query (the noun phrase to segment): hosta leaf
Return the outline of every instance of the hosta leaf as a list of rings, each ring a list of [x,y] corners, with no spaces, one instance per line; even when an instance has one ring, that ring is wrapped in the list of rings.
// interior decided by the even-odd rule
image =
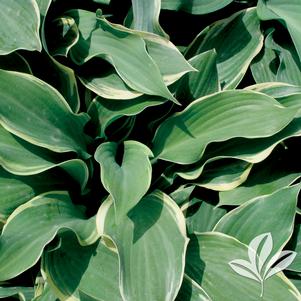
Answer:
[[[191,240],[188,247],[186,259],[186,266],[185,271],[188,276],[197,282],[208,294],[214,301],[226,301],[241,300],[256,301],[260,300],[260,283],[242,276],[233,271],[228,263],[234,260],[241,259],[248,260],[248,250],[247,246],[230,236],[219,233],[211,233],[196,234]],[[300,295],[296,288],[293,286],[283,274],[278,274],[265,281],[264,300],[300,300]]]
[[[23,140],[12,134],[0,126],[0,164],[7,170],[15,174],[25,175],[30,174],[38,173],[43,171],[51,167],[57,163],[55,158],[51,156],[50,152],[44,149],[31,144]]]
[[[109,99],[113,99],[124,100],[136,98],[143,94],[134,90],[129,87],[112,68],[103,74],[99,72],[99,68],[92,70],[90,68],[84,69],[85,65],[79,72],[79,78],[84,85],[89,89],[98,95],[104,98]]]
[[[292,0],[288,3],[284,0],[268,0],[270,1],[263,0],[259,0],[257,7],[258,14],[261,19],[266,20],[275,19],[279,19],[284,21],[289,32],[291,36],[296,48],[299,55],[299,59],[301,60],[301,42],[299,37],[301,33],[299,15],[301,11],[301,6],[299,0]]]
[[[93,243],[99,236],[95,228],[95,218],[85,220],[81,211],[73,205],[67,193],[61,192],[51,192],[38,196],[26,203],[18,207],[10,216],[3,228],[0,238],[0,280],[6,280],[15,277],[35,264],[38,260],[44,248],[55,236],[60,229],[65,228],[69,229],[75,232],[82,245]]]
[[[253,166],[253,165],[247,162],[239,160],[224,160],[218,160],[210,164],[206,165],[205,169],[200,177],[194,181],[195,185],[213,190],[220,191],[232,191],[232,190],[246,181]],[[185,173],[180,175],[185,179]]]
[[[177,98],[182,99],[186,102],[190,102],[196,99],[209,94],[220,91],[220,86],[218,78],[217,68],[216,63],[216,57],[217,55],[215,50],[209,50],[194,57],[189,60],[192,66],[196,68],[199,72],[192,72],[187,74],[183,76],[178,85],[176,93]]]
[[[47,45],[50,53],[54,56],[66,56],[72,47],[78,42],[80,35],[79,31],[74,19],[69,16],[63,16],[52,20],[52,29],[54,32],[58,32],[58,37],[59,41],[54,40],[53,42],[50,40],[47,41]]]
[[[105,188],[111,195],[114,201],[114,206],[116,214],[116,220],[119,222],[123,216],[127,214],[129,210],[135,206],[145,194],[150,187],[152,170],[151,164],[149,159],[152,155],[151,151],[144,145],[139,142],[133,141],[125,141],[123,145],[119,146],[117,143],[111,142],[101,144],[96,151],[95,158],[101,167],[101,181]],[[123,152],[119,156],[118,153],[123,151],[117,148],[124,148]],[[121,159],[117,158],[121,155]]]
[[[256,13],[256,9],[250,8],[251,9],[241,11],[226,19],[218,21],[208,27],[196,37],[186,52],[186,57],[191,57],[211,49],[215,49],[217,53],[217,64],[218,74],[222,89],[231,89],[236,87],[242,79],[254,57],[259,53],[263,45],[263,36],[260,30],[260,23]]]
[[[256,83],[259,83],[272,82],[277,80],[277,73],[279,65],[278,62],[279,56],[278,58],[277,53],[266,45],[266,39],[265,41],[265,45],[260,52],[251,63],[250,67],[252,74],[253,77]]]
[[[174,191],[169,194],[170,197],[180,206],[189,201],[191,195],[195,188],[195,186],[193,185],[189,186],[184,185],[180,186]]]
[[[33,301],[56,301],[58,300],[55,294],[54,293],[51,289],[49,285],[47,284],[48,285],[44,285],[44,287],[42,293],[34,298]]]
[[[73,17],[78,26],[81,35],[79,40],[71,49],[70,53],[72,58],[77,64],[81,64],[96,56],[100,56],[112,64],[121,78],[133,89],[146,94],[157,95],[176,101],[165,85],[159,69],[147,52],[145,48],[145,43],[142,38],[135,34],[122,29],[122,28],[115,26],[103,18],[96,19],[96,15],[90,12],[80,10],[68,12],[70,16]],[[86,40],[89,36],[89,42]]]
[[[29,301],[33,299],[34,295],[34,289],[31,287],[0,287],[0,298],[7,298],[15,296],[19,296],[19,300],[26,301],[28,300]]]
[[[62,188],[66,190],[69,186],[67,182],[63,184],[61,178],[65,174],[57,172],[48,172],[33,176],[27,177],[15,176],[11,174],[0,168],[0,220],[4,222],[9,216],[16,208],[32,199],[35,196],[44,192],[51,190]]]
[[[164,38],[150,33],[132,30],[122,26],[113,24],[101,17],[98,17],[97,22],[94,13],[80,10],[78,11],[73,10],[67,13],[71,16],[78,22],[80,22],[79,27],[81,33],[85,39],[89,37],[89,34],[93,31],[91,38],[91,46],[82,43],[82,38],[71,50],[71,55],[76,62],[81,64],[94,57],[103,57],[101,50],[105,46],[101,44],[101,48],[95,46],[104,39],[109,41],[104,51],[107,51],[109,46],[119,46],[116,44],[121,43],[123,48],[132,46],[134,47],[129,54],[134,52],[135,56],[129,57],[119,50],[115,49],[104,58],[114,66],[117,72],[127,85],[133,89],[143,93],[162,96],[170,99],[170,93],[164,85],[162,87],[162,76],[165,83],[168,85],[174,82],[186,73],[195,70],[185,59],[176,46]],[[84,47],[90,46],[88,53],[82,53]],[[117,62],[120,68],[115,64],[114,60],[115,56],[119,58]],[[149,73],[153,72],[152,78]],[[146,71],[146,75],[141,73]],[[138,75],[143,76],[138,79]],[[134,63],[135,68],[132,69]],[[130,64],[131,68],[127,68]],[[160,94],[158,89],[161,89]]]
[[[55,60],[55,59],[47,54],[42,57],[41,55],[41,61],[39,61],[35,64],[33,64],[33,75],[46,82],[59,91],[68,103],[73,112],[79,112],[80,103],[78,89],[74,71]],[[39,67],[39,63],[44,66],[42,71]]]
[[[265,83],[261,83],[250,86],[245,88],[251,90],[264,93],[276,99],[281,103],[283,103],[283,98],[285,98],[294,95],[300,95],[301,93],[301,88],[300,86],[292,85],[287,83],[275,82],[267,82]]]
[[[212,300],[200,285],[194,281],[189,277],[185,274],[183,280],[181,288],[178,295],[177,296],[176,301],[184,301],[182,300],[189,301],[212,301]]]
[[[118,283],[119,271],[118,254],[109,249],[100,242],[94,244],[89,246],[81,246],[78,242],[75,236],[70,233],[65,233],[61,237],[61,247],[53,251],[49,251],[44,253],[42,264],[42,268],[47,277],[49,283],[52,288],[62,300],[69,298],[73,300],[86,300],[87,295],[96,300],[122,300],[120,295]],[[85,294],[85,298],[80,298],[81,294]]]
[[[49,80],[49,83],[59,91],[66,100],[71,108],[75,113],[79,111],[80,103],[78,89],[75,75],[73,70],[67,67],[60,63],[50,56],[48,56],[49,60],[48,61],[50,70],[58,76],[53,79]],[[43,80],[42,75],[41,78]]]
[[[100,97],[95,98],[89,107],[88,112],[92,118],[98,119],[99,123],[101,127],[101,136],[105,136],[106,129],[111,123],[124,116],[134,116],[138,114],[144,110],[149,107],[156,106],[164,103],[165,99],[161,98],[157,98],[153,96],[144,95],[135,99],[127,100],[119,100],[113,101],[109,99],[105,99]]]
[[[85,39],[89,37],[89,32],[93,31],[96,25],[101,32],[101,26],[99,28],[99,22],[103,22],[102,27],[107,27],[111,28],[112,34],[119,34],[132,40],[132,43],[139,42],[138,44],[144,43],[143,47],[134,47],[139,53],[135,54],[140,61],[138,67],[142,68],[141,72],[145,71],[145,67],[140,66],[143,61],[142,56],[147,60],[144,62],[149,62],[151,66],[159,68],[160,74],[155,70],[154,76],[157,74],[157,78],[155,84],[163,77],[164,82],[168,85],[174,82],[187,72],[194,70],[184,58],[177,48],[170,42],[164,38],[150,33],[133,30],[120,26],[109,23],[104,19],[97,21],[94,13],[78,10],[74,10],[67,13],[76,20],[80,20],[79,27]],[[150,94],[155,94],[144,90],[150,86],[150,82],[139,87],[136,85],[142,83],[147,73],[140,78],[134,78],[136,70],[131,67],[127,70],[127,74],[121,74],[117,66],[113,62],[113,65],[116,69],[118,74],[111,69],[102,65],[104,61],[98,58],[103,56],[99,50],[99,48],[95,48],[93,53],[84,53],[80,54],[77,50],[81,44],[77,42],[77,46],[73,47],[76,53],[74,60],[79,63],[94,58],[93,63],[94,68],[95,62],[101,66],[101,69],[91,69],[85,63],[79,70],[79,74],[82,81],[87,87],[99,95],[105,98],[113,98],[128,99],[137,97],[143,93]],[[132,56],[130,60],[126,62],[128,67],[130,63],[135,63],[135,58]],[[116,42],[124,43],[115,36]],[[147,79],[153,81],[154,77],[152,79],[149,74]],[[112,63],[108,56],[106,57],[108,62]],[[119,61],[123,58],[124,54],[119,57]],[[125,68],[124,64],[120,64],[120,67]],[[129,83],[131,79],[136,82]],[[147,49],[147,54],[145,51],[145,46]],[[129,79],[124,79],[126,75]],[[113,53],[117,54],[116,49]],[[88,65],[93,64],[89,61]],[[98,42],[97,38],[94,42]]]
[[[123,142],[127,140],[128,137],[131,133],[135,124],[135,116],[131,116],[129,117],[125,117],[114,125],[111,126],[110,131],[107,131],[103,136],[99,135],[98,137],[107,139],[108,140]],[[108,135],[108,136],[105,135],[109,134]]]
[[[20,1],[18,0],[5,0],[0,3],[0,37],[1,35],[0,44],[0,55],[4,55],[12,52],[18,49],[35,50],[41,51],[41,44],[38,31],[40,24],[39,9],[35,0]]]
[[[138,34],[144,39],[149,54],[157,65],[160,71],[163,76],[164,82],[168,85],[173,83],[180,78],[185,74],[189,72],[197,72],[197,69],[193,68],[185,59],[176,46],[169,41],[161,37],[151,34],[143,33]]]
[[[132,28],[136,30],[149,32],[154,33],[160,35],[164,37],[168,37],[162,28],[159,23],[159,17],[161,6],[161,0],[147,1],[149,0],[132,0],[133,12],[133,17]]]
[[[193,185],[206,188],[213,190],[220,191],[232,191],[232,190],[246,181],[253,166],[253,164],[245,161],[232,159],[212,158],[212,160],[209,160],[203,164],[198,165],[198,162],[194,165],[199,167],[190,169],[189,167],[185,168],[185,167],[172,166],[166,170],[162,177],[168,178],[172,182],[175,180],[176,176],[180,176],[182,178],[187,180],[192,181]]]
[[[208,144],[212,142],[223,141],[236,137],[254,138],[267,137],[277,133],[291,121],[296,113],[295,110],[282,108],[274,99],[262,94],[253,93],[249,93],[245,91],[224,91],[205,97],[199,99],[190,104],[185,110],[169,118],[163,122],[157,131],[153,141],[153,151],[156,157],[161,159],[183,164],[190,164],[199,160],[202,156]]]
[[[301,64],[297,53],[294,46],[291,42],[276,42],[274,37],[275,35],[275,31],[271,31],[266,38],[265,43],[265,49],[263,54],[253,63],[251,68],[254,79],[258,83],[269,81],[283,82],[288,83],[295,85],[301,85],[301,81],[299,76],[301,68]]]
[[[73,159],[62,162],[60,162],[59,157],[54,156],[47,150],[33,145],[13,135],[0,126],[0,165],[9,172],[18,175],[34,175],[51,169],[56,167],[60,167],[73,177],[81,187],[83,191],[88,181],[88,169],[85,163],[79,159]]]
[[[298,75],[300,74],[301,70],[301,63],[299,62],[298,55],[295,50],[293,46],[293,45],[288,44],[282,46],[275,42],[269,47],[273,47],[274,50],[279,53],[280,64],[277,72],[276,81],[289,83],[295,85],[301,85],[301,81]]]
[[[62,96],[53,88],[44,82],[31,75],[0,70],[0,124],[9,131],[29,142],[49,149],[58,152],[62,152],[75,151],[85,158],[89,157],[86,150],[88,139],[83,132],[83,128],[87,120],[87,116],[74,114]],[[11,86],[16,87],[11,90]]]
[[[45,19],[48,12],[50,6],[52,2],[52,0],[35,0],[37,3],[39,8],[41,23],[40,29],[41,31],[41,39],[43,47],[46,51],[47,52],[48,52],[47,43],[46,45],[45,38]]]
[[[301,97],[301,93],[292,94],[285,97],[279,98],[278,99],[279,102],[284,106],[294,108],[297,112],[296,119],[298,120],[301,116],[301,103],[300,101]]]
[[[64,96],[71,108],[74,112],[78,112],[80,104],[79,97],[75,75],[73,70],[55,60],[49,53],[45,35],[45,19],[52,1],[53,0],[36,0],[40,10],[41,20],[41,24],[40,28],[42,44],[44,49],[46,53],[45,55],[46,59],[41,63],[44,67],[42,72],[35,72],[34,76],[35,75],[43,80],[47,80],[44,78],[48,76],[48,72],[51,74],[55,73],[55,76],[53,76],[49,79],[48,77],[49,82],[53,87],[57,88],[60,93]],[[44,70],[45,67],[49,68],[49,72]]]
[[[190,203],[187,204],[187,209],[185,209],[187,231],[191,234],[195,232],[207,232],[212,231],[214,227],[221,218],[225,215],[227,211],[225,209],[219,208],[215,206],[211,203],[206,201],[202,201],[196,198],[193,198]],[[183,211],[183,207],[186,205],[183,205],[182,209]]]
[[[240,205],[250,200],[263,196],[271,194],[276,191],[290,185],[294,182],[301,176],[301,172],[298,172],[294,166],[290,163],[285,160],[280,161],[278,157],[272,156],[271,159],[267,159],[267,160],[254,166],[246,182],[241,185],[233,190],[220,192],[220,199],[219,206],[226,205]],[[291,158],[291,153],[287,155]],[[273,164],[276,160],[277,164]]]
[[[192,166],[182,167],[183,168],[176,167],[168,172],[172,174],[174,173],[186,179],[196,179],[201,175],[206,165],[213,161],[228,158],[244,160],[244,161],[252,163],[257,163],[262,161],[268,157],[278,144],[287,139],[293,137],[301,136],[301,118],[295,118],[291,123],[278,133],[270,137],[264,139],[260,138],[249,139],[241,138],[234,138],[222,143],[213,143],[207,147],[203,157],[199,162]],[[298,112],[296,116],[300,116]]]
[[[119,225],[114,225],[114,211],[113,202],[110,198],[105,201],[99,211],[98,218],[97,217],[99,232],[110,236],[114,242],[118,251],[120,268],[120,287],[123,300],[137,301],[142,299],[146,301],[161,300],[169,301],[174,300],[180,288],[183,276],[184,268],[184,259],[187,242],[185,230],[185,220],[180,210],[174,202],[166,195],[161,192],[157,191],[144,197],[128,214]]]
[[[245,88],[246,89],[264,93],[272,97],[273,97],[284,106],[287,107],[294,108],[298,111],[299,111],[296,115],[297,118],[301,117],[301,111],[300,113],[301,105],[301,101],[300,103],[301,95],[301,86],[292,85],[287,83],[275,82],[272,82],[268,83],[263,83],[250,86]]]
[[[207,14],[213,12],[222,8],[226,6],[232,2],[234,0],[199,0],[188,2],[190,1],[182,0],[161,0],[162,2],[162,9],[175,10],[182,10],[189,13],[196,14]]]
[[[76,181],[77,187],[80,187],[82,192],[85,190],[88,179],[88,169],[86,165],[82,160],[74,159],[49,167],[50,168],[58,167],[54,170],[48,171],[28,176],[17,176],[10,174],[0,167],[0,220],[5,221],[12,212],[19,206],[32,199],[33,197],[50,190],[57,190],[59,189],[73,191],[78,191],[73,182],[69,179],[68,175]]]
[[[284,188],[270,195],[261,197],[255,200],[250,201],[231,211],[224,216],[217,224],[214,229],[214,231],[222,232],[232,236],[238,239],[245,244],[249,244],[251,240],[260,234],[270,232],[273,239],[273,254],[282,249],[292,234],[295,216],[297,199],[300,188],[300,186],[293,186],[291,187]],[[260,225],[257,221],[260,220]]]

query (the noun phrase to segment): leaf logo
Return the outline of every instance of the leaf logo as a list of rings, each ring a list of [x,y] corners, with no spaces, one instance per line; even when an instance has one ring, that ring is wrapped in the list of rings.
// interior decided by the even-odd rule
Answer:
[[[241,259],[237,259],[229,262],[230,267],[238,274],[244,277],[255,280],[261,284],[261,292],[260,297],[262,298],[264,294],[264,281],[272,276],[285,269],[291,264],[296,257],[297,253],[293,251],[279,251],[275,254],[269,259],[273,249],[273,242],[271,233],[264,233],[254,238],[250,243],[248,247],[248,253],[249,261]]]

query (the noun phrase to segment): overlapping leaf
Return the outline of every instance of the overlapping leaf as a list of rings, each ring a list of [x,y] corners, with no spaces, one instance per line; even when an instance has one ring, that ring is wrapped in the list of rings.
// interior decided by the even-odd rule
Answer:
[[[227,140],[236,137],[254,138],[267,137],[277,133],[282,129],[294,118],[295,110],[289,109],[285,109],[277,102],[273,99],[262,94],[247,93],[246,91],[225,91],[208,96],[197,100],[192,103],[183,111],[169,118],[163,122],[157,131],[153,141],[154,148],[153,149],[155,156],[161,159],[183,164],[191,164],[201,159],[208,144],[214,142]],[[269,123],[265,122],[269,119]]]
[[[35,50],[41,51],[41,44],[39,34],[40,19],[38,6],[35,0],[20,1],[16,0],[7,0],[0,3],[0,21],[1,19],[0,28],[0,55],[4,55],[12,52],[18,49]]]
[[[105,99],[100,97],[95,98],[89,107],[88,112],[92,118],[98,120],[101,128],[100,131],[100,136],[106,136],[105,132],[107,127],[113,122],[120,118],[124,116],[134,116],[138,114],[144,110],[149,107],[156,106],[164,103],[165,99],[161,98],[157,98],[153,96],[144,95],[134,99],[128,100],[123,100],[113,101],[109,99]]]
[[[20,300],[27,301],[28,299],[28,301],[32,300],[34,295],[34,291],[32,287],[0,287],[0,298],[7,298],[17,296],[19,296]]]
[[[113,65],[118,74],[129,87],[139,92],[154,95],[159,95],[174,100],[171,94],[168,90],[165,84],[170,84],[186,73],[194,70],[188,63],[176,47],[170,42],[162,37],[147,33],[128,29],[111,23],[101,16],[97,18],[93,13],[81,10],[74,10],[67,13],[73,18],[78,26],[80,34],[80,39],[71,49],[70,53],[72,58],[76,63],[81,64],[95,57],[100,57],[106,60]],[[106,82],[103,82],[102,76],[96,76],[98,85],[106,88]],[[119,82],[117,76],[112,76],[104,79]],[[84,82],[90,82],[94,80],[91,77]],[[119,84],[125,91],[129,89]]]
[[[301,64],[297,53],[295,49],[293,44],[290,42],[283,43],[281,44],[275,41],[274,36],[274,31],[271,31],[266,38],[265,43],[265,47],[263,51],[254,61],[251,66],[252,73],[254,78],[257,83],[272,81],[288,83],[295,85],[300,85],[301,81],[299,76],[301,68]]]
[[[133,10],[133,22],[131,27],[136,30],[149,32],[161,35],[164,37],[168,37],[162,28],[159,23],[159,16],[161,8],[161,0],[150,1],[146,0],[132,0]]]
[[[49,68],[51,72],[56,74],[56,76],[51,78],[50,84],[54,86],[64,97],[67,101],[71,108],[74,112],[78,112],[80,105],[80,101],[79,97],[77,84],[74,72],[72,69],[60,63],[56,60],[49,54],[49,50],[47,44],[45,32],[45,20],[49,9],[52,2],[52,0],[36,0],[40,10],[41,24],[40,28],[41,38],[42,44],[44,49],[47,54],[45,55],[49,60],[44,60],[43,64]],[[46,74],[45,69],[44,72],[35,75],[39,77],[43,80]]]
[[[191,234],[197,232],[199,233],[212,231],[215,226],[220,219],[228,212],[224,209],[216,207],[215,205],[207,201],[202,201],[194,197],[190,202],[182,206],[182,210],[185,209],[184,213],[186,216],[186,221],[187,231]]]
[[[79,244],[73,233],[65,233],[61,237],[61,246],[55,250],[46,251],[43,258],[43,264],[42,268],[48,279],[52,288],[61,299],[84,300],[90,297],[96,300],[122,300],[119,290],[118,281],[119,275],[118,254],[109,249],[100,242],[84,247]]]
[[[218,191],[230,191],[240,185],[246,181],[253,166],[253,165],[247,162],[239,160],[219,160],[207,164],[205,168],[200,177],[195,180],[193,183],[199,186]]]
[[[192,72],[185,75],[183,77],[180,81],[177,87],[176,96],[187,103],[212,93],[220,91],[220,86],[217,69],[216,62],[216,57],[217,55],[215,50],[210,50],[194,57],[189,60],[192,66],[196,68],[199,72]]]
[[[82,83],[89,89],[98,95],[106,99],[117,99],[119,101],[136,98],[142,95],[142,93],[134,90],[129,87],[114,70],[113,68],[108,70],[102,74],[100,74],[98,69],[92,72],[89,67],[87,72],[83,67],[79,74],[79,77]]]
[[[34,298],[33,301],[57,301],[57,297],[56,296],[47,283],[45,283],[43,287],[43,291]]]
[[[88,140],[83,131],[84,126],[88,119],[86,115],[75,115],[61,95],[53,88],[44,82],[31,75],[20,73],[1,70],[0,73],[0,108],[0,124],[9,131],[29,142],[49,149],[58,152],[76,151],[84,158],[90,157],[87,153],[87,144]],[[11,90],[11,86],[16,87]]]
[[[259,52],[263,45],[263,36],[260,29],[260,23],[256,13],[256,9],[250,7],[250,9],[239,12],[226,19],[217,21],[203,30],[194,40],[186,52],[186,57],[190,57],[212,49],[216,50],[217,55],[216,59],[217,63],[218,74],[222,89],[231,89],[237,87],[245,74],[252,60]]]
[[[299,15],[301,11],[300,2],[297,0],[292,0],[288,3],[283,0],[268,0],[270,1],[263,0],[259,0],[257,7],[258,14],[263,20],[278,19],[284,21],[287,28],[291,36],[296,48],[299,55],[299,59],[301,60],[301,44],[299,36],[300,36]]]
[[[261,88],[267,87],[266,93],[279,97],[278,100],[289,107],[295,110],[296,114],[296,118],[291,123],[278,133],[270,137],[262,139],[262,138],[247,139],[243,138],[236,138],[220,143],[213,143],[208,146],[201,160],[194,164],[186,167],[174,166],[167,170],[166,171],[166,176],[173,178],[177,175],[185,179],[192,180],[199,178],[208,164],[211,162],[228,158],[243,160],[250,163],[257,163],[262,161],[268,157],[275,148],[280,143],[289,138],[300,136],[301,132],[301,125],[298,111],[300,108],[300,97],[298,93],[294,94],[297,91],[295,86],[292,87],[287,91],[287,86],[279,89],[276,87],[270,87],[265,85]]]
[[[95,217],[88,220],[83,218],[82,212],[73,205],[67,193],[59,192],[50,192],[34,198],[30,201],[18,207],[10,216],[3,228],[0,238],[0,280],[5,280],[10,279],[20,274],[35,264],[39,259],[44,248],[55,236],[61,228],[66,228],[75,232],[82,245],[93,243],[98,237],[95,227]]]
[[[263,196],[271,194],[276,191],[292,184],[301,176],[301,172],[289,162],[288,158],[280,160],[278,156],[271,156],[271,158],[254,166],[246,182],[232,190],[220,192],[219,196],[220,200],[219,205],[240,205],[250,200]],[[293,158],[292,154],[287,153],[287,157]],[[272,163],[277,161],[277,164]]]
[[[217,224],[214,229],[214,231],[222,232],[236,238],[245,244],[249,244],[253,238],[263,233],[269,232],[272,234],[274,243],[273,248],[274,254],[281,250],[292,234],[296,210],[297,199],[300,188],[300,185],[290,187],[286,187],[270,195],[261,197],[250,201],[226,214]],[[256,219],[260,219],[260,226],[259,228]]]
[[[3,223],[15,209],[21,205],[29,201],[34,197],[39,194],[46,192],[50,189],[60,189],[60,188],[65,190],[69,187],[68,183],[62,183],[62,182],[59,176],[63,176],[63,174],[58,172],[48,172],[41,174],[29,177],[15,176],[7,172],[1,168],[0,171],[0,219]]]
[[[81,64],[96,56],[100,56],[111,63],[115,68],[120,77],[124,80],[127,85],[133,89],[146,94],[159,95],[175,101],[172,95],[167,88],[163,80],[160,70],[146,50],[144,41],[139,35],[110,23],[102,17],[96,19],[95,14],[85,11],[77,10],[79,11],[70,11],[69,15],[73,17],[78,26],[80,33],[80,39],[71,49],[70,53],[73,59],[76,63]],[[192,70],[187,63],[185,69],[181,72],[186,72]]]
[[[157,191],[144,197],[127,215],[117,226],[115,223],[113,201],[109,198],[105,201],[100,209],[97,217],[99,232],[107,235],[111,237],[115,244],[119,255],[120,275],[120,289],[123,300],[134,301],[143,299],[152,301],[155,300],[164,300],[169,301],[174,300],[181,285],[184,271],[184,259],[187,242],[184,217],[180,210],[172,200],[166,195],[161,192]],[[148,279],[147,283],[144,279]]]
[[[60,167],[73,176],[84,189],[87,182],[88,172],[86,164],[81,159],[73,159],[62,162],[60,162],[60,157],[55,156],[49,151],[31,144],[21,139],[7,131],[2,127],[0,125],[0,164],[3,168],[12,173],[18,175],[34,175],[56,167]]]
[[[230,236],[219,233],[205,233],[201,234],[197,234],[192,238],[188,247],[186,261],[186,270],[187,275],[199,284],[213,300],[220,301],[232,301],[236,299],[244,300],[247,295],[249,301],[256,301],[260,300],[261,289],[260,284],[252,279],[239,275],[232,270],[229,264],[231,261],[239,258],[244,259],[248,259],[248,250],[247,246]],[[283,274],[279,274],[268,279],[265,284],[264,300],[300,300],[300,294],[296,288],[291,284]]]
[[[212,300],[200,285],[194,281],[188,276],[185,274],[184,276],[182,285],[178,295],[176,299],[176,301],[188,300],[193,301],[212,301]]]

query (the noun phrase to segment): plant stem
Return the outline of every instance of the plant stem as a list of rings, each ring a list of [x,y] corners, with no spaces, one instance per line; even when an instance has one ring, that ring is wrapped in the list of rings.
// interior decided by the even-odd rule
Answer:
[[[263,298],[264,292],[264,280],[262,280],[261,283],[261,291],[260,298]]]

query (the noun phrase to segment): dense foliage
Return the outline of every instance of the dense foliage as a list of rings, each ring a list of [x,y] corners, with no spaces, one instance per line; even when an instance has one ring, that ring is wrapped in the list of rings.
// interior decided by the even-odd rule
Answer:
[[[301,300],[301,211],[298,207],[301,168],[299,156],[301,128],[301,0],[194,0],[71,0],[1,0],[0,6],[0,298],[43,301],[67,300],[132,301],[286,301]]]

